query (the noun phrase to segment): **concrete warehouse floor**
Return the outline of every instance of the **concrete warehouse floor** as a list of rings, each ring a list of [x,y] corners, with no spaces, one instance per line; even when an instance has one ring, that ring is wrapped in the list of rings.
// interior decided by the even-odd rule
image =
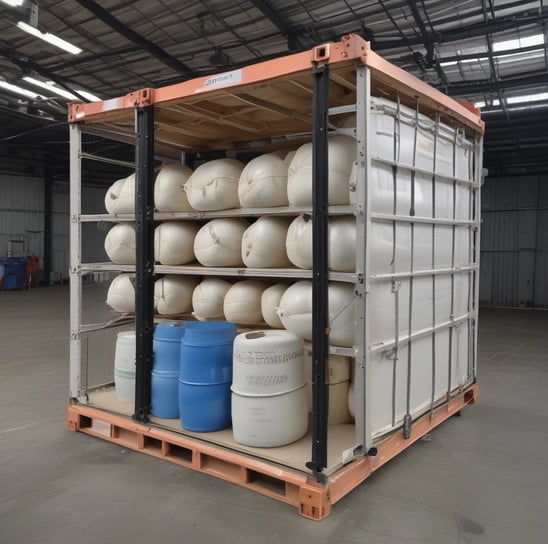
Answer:
[[[81,434],[64,430],[68,394],[68,287],[57,286],[17,292],[0,292],[0,542],[4,544],[198,543],[333,543],[394,544],[507,543],[546,544],[548,536],[548,311],[483,309],[480,318],[480,404],[464,408],[462,417],[449,420],[431,434],[430,441],[422,440],[388,464],[334,506],[332,514],[320,523],[301,518],[294,508],[217,479]]]

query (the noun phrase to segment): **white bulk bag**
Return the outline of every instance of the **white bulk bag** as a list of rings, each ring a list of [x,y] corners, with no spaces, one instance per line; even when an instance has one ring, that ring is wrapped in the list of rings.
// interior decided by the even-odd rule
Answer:
[[[288,171],[290,165],[296,153],[296,150],[293,150],[286,153],[284,160],[286,171]]]
[[[121,223],[112,227],[108,232],[105,238],[104,247],[108,257],[114,264],[135,264],[136,260],[136,235],[134,225],[129,223]]]
[[[133,173],[126,178],[118,180],[108,189],[105,198],[105,206],[108,213],[115,214],[131,214],[135,213],[135,174]]]
[[[329,309],[329,324],[330,330],[329,341],[330,345],[346,347],[352,347],[354,343],[355,325],[355,303],[353,286],[336,282],[330,282],[328,287]],[[281,298],[278,313],[281,321],[286,329],[310,341],[312,340],[312,281],[304,280],[291,285],[284,293]]]
[[[269,287],[262,293],[261,300],[261,311],[263,319],[271,328],[282,329],[283,325],[277,313],[281,297],[287,288],[287,284],[283,283],[279,283]]]
[[[203,211],[221,210],[239,207],[238,184],[244,165],[240,161],[233,159],[217,159],[205,163],[199,166],[188,179],[185,185],[188,202],[193,209]]]
[[[287,193],[287,177],[288,165],[285,161],[283,152],[275,152],[258,156],[250,161],[243,170],[239,179],[238,190],[239,202],[242,207],[263,207],[284,206],[288,206]]]
[[[353,163],[356,159],[356,142],[353,138],[346,136],[335,136],[328,139],[328,204],[333,205],[349,204],[350,178]],[[312,206],[312,143],[306,143],[299,148],[292,160],[288,170],[288,199],[291,206]]]
[[[334,271],[351,272],[355,270],[356,239],[356,223],[353,215],[343,217],[330,217],[328,226],[329,244],[329,269]],[[307,269],[312,269],[313,263],[312,238],[312,221],[310,216],[301,215],[294,219],[287,231],[286,244],[286,249],[289,260],[297,267]]]
[[[195,237],[200,228],[199,224],[192,222],[167,221],[160,224],[155,228],[154,235],[154,241],[155,261],[165,265],[181,265],[194,261],[194,255],[193,246]]]
[[[223,320],[225,317],[223,311],[224,298],[231,285],[228,281],[216,278],[207,278],[200,282],[193,292],[192,301],[193,315],[199,320],[214,319]]]
[[[243,265],[241,254],[242,237],[249,224],[246,220],[238,218],[220,218],[214,219],[203,225],[196,235],[194,242],[194,253],[198,261],[205,266],[239,266]]]
[[[350,380],[351,373],[350,358],[345,356],[334,354],[329,354],[328,361],[328,367],[326,370],[325,382],[329,384],[335,384]],[[308,350],[305,350],[304,358],[305,370],[305,374],[308,382],[312,383],[313,379],[313,367],[312,352]]]
[[[155,209],[162,212],[181,212],[192,211],[192,207],[189,204],[185,190],[185,185],[188,179],[192,174],[192,170],[187,166],[176,164],[167,164],[161,168],[156,177],[154,188],[154,195]]]
[[[158,314],[163,315],[175,315],[190,312],[192,308],[192,294],[198,282],[195,278],[180,276],[169,275],[155,281],[154,287],[154,305]]]
[[[226,320],[240,324],[253,324],[262,322],[261,303],[261,296],[269,284],[256,280],[243,280],[232,285],[226,294],[224,301],[223,310]]]
[[[117,203],[118,197],[126,178],[122,178],[115,181],[107,190],[104,201],[107,213],[112,214],[116,214]]]
[[[340,217],[330,217],[329,222],[329,269],[334,271],[345,272],[351,272],[355,271],[356,261],[356,220],[354,216],[342,216]]]
[[[112,280],[108,290],[106,303],[115,311],[125,313],[135,313],[135,288],[134,286],[135,278],[134,274],[120,274]]]
[[[241,248],[242,260],[247,267],[266,268],[287,267],[291,264],[287,256],[285,245],[287,232],[291,219],[283,217],[262,216],[257,221],[247,228],[243,236]]]

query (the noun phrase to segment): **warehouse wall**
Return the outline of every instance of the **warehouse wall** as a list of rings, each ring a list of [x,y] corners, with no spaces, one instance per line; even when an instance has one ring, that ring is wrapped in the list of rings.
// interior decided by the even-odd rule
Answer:
[[[0,173],[0,258],[8,255],[8,245],[10,240],[23,240],[25,253],[43,256],[44,198],[43,179],[32,177],[26,177]]]
[[[44,242],[43,238],[44,224],[44,179],[37,177],[29,177],[0,173],[0,258],[7,256],[9,240],[23,240],[26,254],[44,257]],[[69,263],[69,200],[68,183],[56,183],[53,188],[52,203],[52,278],[55,282],[68,277]],[[103,247],[106,226],[93,224],[84,225],[82,253],[85,261],[105,261],[106,257]],[[83,213],[99,213],[104,211],[103,199],[106,189],[83,187]]]
[[[548,215],[548,186],[540,175],[529,175],[510,177],[487,177],[482,192],[482,218],[480,292],[480,302],[496,305],[518,307],[548,307]]]

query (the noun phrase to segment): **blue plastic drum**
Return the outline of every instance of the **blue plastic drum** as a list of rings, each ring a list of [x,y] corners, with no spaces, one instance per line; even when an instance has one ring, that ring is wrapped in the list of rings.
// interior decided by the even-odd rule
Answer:
[[[186,322],[178,321],[167,321],[156,325],[153,337],[153,350],[154,354],[153,369],[159,371],[179,372],[181,340]]]
[[[182,428],[189,431],[208,432],[219,430],[231,425],[231,395],[233,343],[238,330],[234,322],[206,321],[203,322],[189,322],[185,324],[181,345],[181,352],[179,382],[179,408]]]
[[[178,385],[178,371],[160,371],[153,369],[151,381],[151,414],[157,417],[171,419],[179,418]]]

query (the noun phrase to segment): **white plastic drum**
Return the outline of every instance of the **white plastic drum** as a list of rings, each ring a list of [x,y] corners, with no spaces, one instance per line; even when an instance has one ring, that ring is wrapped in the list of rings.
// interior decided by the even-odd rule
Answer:
[[[199,320],[223,320],[225,317],[223,311],[224,298],[231,285],[228,281],[216,278],[206,278],[193,290],[192,301],[193,315]]]
[[[189,222],[168,221],[162,223],[155,228],[154,237],[154,242],[155,260],[164,265],[182,265],[195,260],[193,247],[195,237],[200,227],[197,223]]]
[[[283,325],[277,313],[281,297],[289,285],[283,283],[279,283],[267,288],[262,294],[261,299],[261,310],[264,322],[271,327],[277,329],[282,329]]]
[[[242,266],[243,262],[241,256],[241,247],[243,234],[250,225],[246,220],[238,218],[220,218],[214,219],[203,225],[196,235],[194,242],[194,253],[198,261],[205,266]]]
[[[188,201],[185,190],[185,185],[188,179],[192,174],[192,170],[186,166],[178,164],[167,164],[161,168],[156,178],[154,188],[154,200],[156,210],[163,212],[180,212],[193,211]]]
[[[234,440],[240,444],[256,447],[277,447],[286,445],[300,439],[306,434],[308,427],[308,418],[306,385],[294,391],[274,396],[243,396],[232,392],[232,424]]]
[[[329,322],[330,330],[329,341],[330,345],[346,347],[352,347],[354,343],[355,327],[355,303],[353,286],[336,282],[329,282]],[[286,290],[281,298],[278,314],[282,323],[286,329],[310,341],[312,340],[312,281],[304,280],[295,283]]]
[[[275,152],[262,155],[255,158],[248,163],[243,170],[239,179],[238,190],[239,202],[242,207],[265,207],[288,206],[287,191],[287,179],[288,165],[285,160],[283,152]]]
[[[306,383],[304,363],[304,340],[288,331],[278,330],[266,330],[243,333],[236,336],[233,349],[233,371],[232,392],[242,395],[274,395],[291,391],[301,387]]]
[[[356,142],[353,138],[346,136],[336,136],[328,139],[328,203],[332,205],[349,204],[350,178],[353,163],[356,159]],[[292,160],[288,170],[288,199],[291,206],[312,206],[312,143],[306,143],[299,148]]]
[[[286,238],[287,232],[291,219],[283,217],[262,216],[246,230],[243,236],[241,248],[243,262],[247,267],[264,268],[282,268],[290,266],[290,262],[287,256],[286,249]]]
[[[154,285],[154,305],[157,311],[161,315],[175,315],[190,312],[192,308],[192,294],[198,282],[194,278],[168,275],[156,281]]]
[[[227,321],[229,321],[240,324],[254,324],[262,322],[261,303],[261,297],[268,284],[255,280],[244,280],[236,283],[230,287],[225,297],[223,308],[223,312]]]
[[[134,225],[129,223],[119,223],[112,227],[108,232],[105,238],[104,247],[108,257],[114,264],[135,264],[136,260],[136,235]]]
[[[133,274],[120,274],[112,280],[107,293],[107,303],[114,311],[125,313],[135,313],[135,288],[134,286],[135,278]]]
[[[329,237],[329,269],[335,271],[350,272],[355,270],[356,240],[356,225],[354,217],[331,217],[329,221],[328,231]],[[301,215],[294,219],[287,231],[286,244],[286,249],[289,260],[297,267],[307,269],[312,269],[313,263],[312,240],[312,219],[307,215]]]
[[[135,395],[135,371],[136,349],[136,336],[134,331],[123,331],[118,333],[115,350],[114,367],[115,389],[116,396],[119,400],[128,402],[134,401]]]
[[[130,176],[116,181],[107,191],[105,198],[105,207],[108,213],[113,214],[133,214],[135,211],[135,174],[131,174]]]
[[[189,178],[185,185],[188,201],[191,207],[196,210],[206,211],[221,210],[239,207],[238,184],[244,165],[240,161],[233,159],[217,159],[205,163],[199,166]]]

